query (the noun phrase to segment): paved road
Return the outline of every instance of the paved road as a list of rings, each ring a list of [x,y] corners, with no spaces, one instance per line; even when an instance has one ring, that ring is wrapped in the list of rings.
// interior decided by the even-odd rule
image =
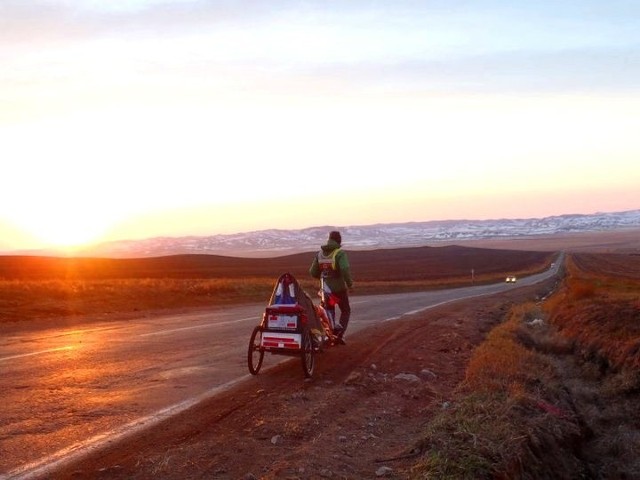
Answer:
[[[54,328],[0,338],[0,401],[0,480],[34,478],[46,475],[47,469],[110,441],[147,427],[247,378],[246,351],[251,330],[259,322],[265,305],[261,303],[216,309],[196,314],[172,315],[114,323],[94,324],[86,328]],[[350,334],[377,322],[390,321],[409,314],[461,299],[496,293],[541,281],[557,273],[561,259],[546,272],[519,280],[516,284],[504,283],[428,292],[352,297],[353,316],[350,326]],[[261,375],[270,367],[288,358],[267,355]]]

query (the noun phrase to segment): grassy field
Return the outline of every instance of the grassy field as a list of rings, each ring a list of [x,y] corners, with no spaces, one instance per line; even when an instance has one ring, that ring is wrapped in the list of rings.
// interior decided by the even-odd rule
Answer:
[[[568,258],[567,275],[560,289],[543,304],[519,305],[512,310],[507,320],[492,331],[469,363],[465,381],[457,391],[457,399],[452,408],[442,411],[430,424],[418,448],[425,453],[414,469],[415,478],[640,478],[640,429],[637,423],[637,409],[640,393],[640,256],[575,254]]]
[[[317,281],[309,277],[308,270],[313,253],[267,259],[253,259],[199,255],[191,255],[138,259],[63,258],[49,257],[0,257],[0,322],[21,322],[37,319],[131,313],[144,311],[199,307],[210,307],[243,302],[267,302],[279,275],[287,271],[293,273],[307,292],[313,296],[318,287]],[[474,283],[482,283],[503,280],[506,274],[525,275],[542,271],[552,260],[553,254],[536,252],[521,252],[453,247],[434,248],[426,247],[349,253],[356,285],[353,295],[413,291],[471,285],[471,269],[474,269]]]

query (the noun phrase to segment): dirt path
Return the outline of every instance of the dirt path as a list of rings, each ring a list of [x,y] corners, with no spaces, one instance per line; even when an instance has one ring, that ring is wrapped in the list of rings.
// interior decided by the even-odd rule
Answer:
[[[474,348],[514,304],[547,292],[550,286],[539,285],[517,289],[500,295],[478,298],[440,307],[405,319],[373,327],[350,338],[347,346],[335,348],[318,356],[314,379],[304,382],[299,359],[270,369],[268,356],[260,374],[230,390],[120,444],[110,446],[54,474],[60,479],[109,478],[136,479],[159,478],[255,479],[377,478],[406,478],[418,458],[409,454],[433,412],[449,406],[454,389],[464,377],[465,368]]]

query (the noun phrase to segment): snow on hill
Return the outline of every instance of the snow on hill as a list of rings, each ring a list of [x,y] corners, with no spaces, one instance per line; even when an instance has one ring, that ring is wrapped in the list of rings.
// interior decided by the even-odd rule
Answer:
[[[640,210],[580,215],[576,214],[530,219],[464,220],[433,221],[357,226],[323,226],[294,230],[275,229],[223,235],[175,237],[159,237],[140,240],[117,241],[101,244],[82,252],[83,255],[118,257],[140,257],[192,253],[237,256],[270,256],[315,250],[326,240],[329,230],[338,229],[342,232],[345,247],[356,249],[392,248],[452,243],[465,240],[517,238],[570,233],[604,231],[631,228],[640,228]]]

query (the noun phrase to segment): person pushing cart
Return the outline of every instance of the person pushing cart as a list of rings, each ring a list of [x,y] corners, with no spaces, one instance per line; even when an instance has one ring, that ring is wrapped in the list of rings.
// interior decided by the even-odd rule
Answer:
[[[354,286],[347,254],[341,247],[342,239],[339,231],[331,231],[326,244],[322,246],[313,259],[309,272],[312,277],[320,279],[322,304],[331,322],[339,343],[346,344],[344,337],[350,319],[351,311],[349,300],[349,290]],[[336,305],[340,310],[340,319],[336,320]]]

